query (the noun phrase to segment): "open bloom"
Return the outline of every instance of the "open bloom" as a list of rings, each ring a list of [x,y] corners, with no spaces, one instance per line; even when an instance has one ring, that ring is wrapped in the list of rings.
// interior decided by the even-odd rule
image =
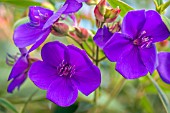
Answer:
[[[23,49],[20,49],[21,53],[21,55],[15,63],[9,76],[8,81],[11,80],[13,81],[9,84],[7,91],[10,93],[12,93],[15,88],[18,87],[19,90],[20,87],[26,79],[29,66],[28,57],[29,56],[25,53],[27,52],[25,48],[21,48]]]
[[[66,46],[61,43],[56,41],[57,42],[49,42],[43,46],[41,54],[43,61],[38,61],[32,64],[32,65],[29,71],[29,76],[36,86],[44,90],[47,90],[47,98],[56,104],[63,107],[68,106],[69,106],[75,102],[77,98],[78,94],[78,90],[82,92],[83,94],[88,95],[94,91],[95,89],[99,87],[101,80],[101,75],[99,70],[97,66],[93,65],[93,64],[84,51],[72,45],[70,45]]]
[[[157,68],[157,70],[159,74],[163,81],[169,84],[170,84],[170,70],[169,72],[170,66],[170,61],[169,63],[170,57],[170,53],[168,52],[161,52],[158,54],[159,64]]]
[[[19,26],[15,29],[13,39],[16,46],[20,48],[23,48],[33,44],[33,45],[29,51],[30,52],[32,51],[41,45],[45,40],[51,31],[52,24],[58,20],[62,14],[65,14],[74,13],[79,10],[82,6],[82,2],[86,1],[84,0],[66,0],[65,4],[55,13],[52,11],[48,9],[37,6],[31,6],[29,9],[29,20],[31,20],[27,23],[23,24]]]
[[[156,12],[152,10],[144,11],[146,10],[137,10],[135,11],[131,11],[127,13],[123,20],[122,27],[122,33],[115,33],[108,42],[103,49],[105,54],[110,61],[117,62],[116,65],[116,70],[126,78],[129,79],[133,79],[138,78],[145,75],[146,75],[149,71],[151,75],[156,68],[158,64],[157,52],[154,43],[157,42],[165,40],[169,36],[169,32],[166,26],[163,22],[159,14]]]
[[[96,44],[97,45],[101,48],[103,48],[106,43],[111,37],[113,34],[114,33],[110,32],[108,27],[104,26],[103,28],[99,28],[96,34],[93,39]]]

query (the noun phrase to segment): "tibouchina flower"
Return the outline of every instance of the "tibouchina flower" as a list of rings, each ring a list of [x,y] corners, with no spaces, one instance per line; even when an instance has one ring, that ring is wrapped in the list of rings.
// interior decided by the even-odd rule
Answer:
[[[36,6],[31,6],[29,9],[29,16],[30,22],[23,24],[17,27],[14,32],[13,39],[16,46],[20,48],[23,48],[28,46],[34,44],[30,50],[31,51],[35,49],[46,39],[50,32],[51,31],[50,28],[49,28],[42,30],[43,27],[47,20],[53,15],[53,11],[40,7]]]
[[[115,33],[108,42],[103,49],[105,54],[110,61],[117,62],[116,65],[116,70],[127,79],[134,79],[146,75],[149,71],[151,75],[156,68],[158,64],[157,51],[156,52],[155,42],[159,42],[164,40],[169,37],[169,32],[166,26],[163,22],[160,16],[156,11],[150,10],[147,11],[143,10],[137,10],[135,11],[131,11],[127,13],[123,20],[122,27],[122,33]]]
[[[106,43],[111,37],[113,34],[113,33],[109,31],[109,27],[108,29],[105,25],[103,28],[99,28],[96,34],[93,39],[96,44],[97,45],[101,48],[103,48]]]
[[[47,90],[47,98],[56,104],[63,107],[68,106],[69,106],[75,102],[78,96],[78,90],[80,91],[87,96],[99,87],[101,82],[101,75],[99,70],[98,67],[93,64],[84,51],[72,45],[70,45],[66,46],[59,42],[48,42],[42,49],[41,55],[43,60],[44,61],[38,61],[32,64],[32,65],[29,71],[29,76],[36,86],[44,90]]]
[[[74,13],[79,10],[82,6],[82,2],[86,1],[84,0],[66,0],[65,4],[54,14],[53,11],[37,6],[31,6],[29,9],[29,16],[30,22],[23,24],[19,26],[15,29],[13,38],[15,43],[17,47],[22,48],[26,47],[33,44],[33,45],[29,51],[30,52],[32,51],[41,45],[45,40],[51,31],[51,28],[54,22],[58,21],[58,20],[62,14],[65,14]]]
[[[28,55],[26,54],[27,52],[25,48],[20,49],[21,51],[21,55],[16,62],[13,67],[8,79],[8,81],[11,80],[13,81],[9,84],[7,91],[10,93],[12,93],[15,88],[18,87],[19,90],[20,87],[26,79],[27,77],[28,67],[29,69]]]
[[[159,62],[159,66],[158,64],[157,70],[159,74],[163,81],[169,84],[170,84],[170,70],[169,72],[170,68],[170,61],[169,63],[170,57],[170,53],[168,52],[160,52],[158,55]]]

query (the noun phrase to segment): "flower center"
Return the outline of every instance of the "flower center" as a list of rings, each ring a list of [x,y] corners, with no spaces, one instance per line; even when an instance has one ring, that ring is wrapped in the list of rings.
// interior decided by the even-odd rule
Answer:
[[[72,77],[72,76],[75,72],[75,66],[72,66],[68,63],[63,60],[57,68],[59,76],[67,76]]]
[[[148,36],[146,36],[146,31],[145,31],[141,32],[141,33],[138,37],[137,39],[133,40],[133,44],[141,47],[142,48],[149,48],[152,43],[153,38],[152,38]]]

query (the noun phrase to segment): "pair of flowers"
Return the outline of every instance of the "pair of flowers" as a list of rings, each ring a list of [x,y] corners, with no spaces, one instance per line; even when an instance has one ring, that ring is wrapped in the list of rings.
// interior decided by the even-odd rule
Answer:
[[[82,92],[83,94],[88,95],[94,91],[94,90],[100,86],[101,80],[101,76],[100,71],[97,66],[93,64],[84,51],[72,45],[66,46],[61,43],[56,41],[47,43],[42,49],[42,53],[41,54],[43,61],[38,61],[30,59],[29,53],[34,50],[42,44],[49,34],[51,32],[53,23],[58,22],[62,14],[68,15],[71,13],[75,13],[82,7],[82,3],[86,0],[67,0],[63,6],[54,14],[53,11],[40,7],[32,6],[29,10],[29,16],[30,22],[23,24],[19,26],[15,29],[13,38],[16,45],[21,51],[21,55],[16,62],[13,67],[8,80],[12,80],[8,87],[8,92],[12,93],[15,88],[20,86],[25,80],[28,74],[30,78],[34,83],[35,85],[44,90],[47,90],[47,98],[58,105],[63,106],[68,106],[74,103],[78,96],[78,90]],[[31,45],[33,45],[28,52],[25,47]]]
[[[149,72],[151,76],[155,69],[158,69],[158,73],[159,72],[161,77],[165,82],[170,83],[170,80],[168,68],[169,68],[170,64],[167,59],[170,59],[170,53],[165,53],[167,52],[157,54],[157,52],[156,47],[154,43],[162,41],[166,39],[170,36],[170,33],[162,20],[160,15],[155,11],[151,10],[146,11],[144,10],[135,10],[137,11],[132,11],[128,12],[124,18],[122,23],[121,30],[123,32],[117,32],[112,35],[112,34],[106,26],[103,27],[98,30],[94,38],[94,40],[98,46],[102,48],[107,58],[112,62],[116,62],[116,70],[127,79],[135,79],[145,75]]]

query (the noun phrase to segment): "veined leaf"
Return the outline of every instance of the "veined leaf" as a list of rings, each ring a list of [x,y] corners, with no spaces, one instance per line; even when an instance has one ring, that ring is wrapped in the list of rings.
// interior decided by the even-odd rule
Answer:
[[[19,0],[0,0],[0,2],[9,4],[21,7],[25,7],[34,6],[39,6],[42,4],[39,2],[37,2],[29,0],[21,0],[23,1]]]
[[[107,0],[110,5],[114,8],[118,6],[119,6],[119,7],[121,10],[120,14],[123,18],[127,12],[131,10],[134,10],[134,8],[133,8],[127,4],[122,1],[118,0]]]
[[[9,109],[15,113],[19,113],[18,112],[14,106],[8,101],[6,99],[0,98],[0,104],[4,107],[8,109]]]

